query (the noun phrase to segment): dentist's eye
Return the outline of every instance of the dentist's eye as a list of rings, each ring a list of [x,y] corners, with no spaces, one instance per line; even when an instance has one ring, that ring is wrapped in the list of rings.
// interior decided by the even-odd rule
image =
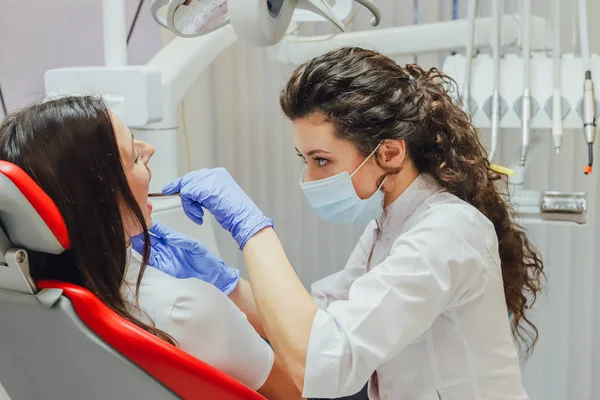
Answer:
[[[141,150],[140,152],[139,150],[136,154],[136,159],[135,157],[134,163],[136,163],[137,164],[140,159],[140,158],[142,154]]]
[[[319,167],[324,167],[329,161],[326,159],[315,157],[314,160],[318,162]]]

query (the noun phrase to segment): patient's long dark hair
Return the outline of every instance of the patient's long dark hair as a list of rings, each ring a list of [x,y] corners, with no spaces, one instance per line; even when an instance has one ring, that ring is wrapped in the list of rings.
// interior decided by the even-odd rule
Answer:
[[[144,216],[131,191],[124,171],[110,115],[107,106],[101,99],[93,97],[67,97],[30,106],[7,116],[0,128],[0,160],[8,161],[20,167],[46,192],[56,205],[64,218],[71,242],[71,249],[58,256],[34,255],[41,262],[32,264],[31,274],[34,280],[55,279],[83,286],[92,292],[104,303],[121,316],[154,335],[171,343],[176,343],[169,335],[139,320],[129,311],[121,290],[128,261],[125,226],[137,225],[138,231],[143,231],[145,243],[150,243]],[[149,246],[145,245],[143,252],[143,260],[136,288],[136,295],[149,255]],[[122,210],[126,213],[127,223],[122,216]]]

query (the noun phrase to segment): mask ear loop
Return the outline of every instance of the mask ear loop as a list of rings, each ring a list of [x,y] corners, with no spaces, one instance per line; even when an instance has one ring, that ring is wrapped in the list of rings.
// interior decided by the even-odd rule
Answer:
[[[369,159],[373,156],[381,145],[382,142],[380,142],[372,152],[356,169],[350,176],[350,178],[352,178],[360,168],[366,164]]]
[[[372,152],[356,169],[351,175],[350,173],[350,178],[352,178],[360,168],[365,165],[368,161],[377,151],[381,145],[381,141]],[[307,167],[305,167],[300,174],[300,183],[302,183],[306,172],[307,171]],[[387,177],[386,176],[377,190],[381,190],[381,188]]]
[[[359,169],[366,164],[369,159],[375,154],[381,145],[382,142],[379,142],[379,143],[369,156],[364,160],[350,176],[350,179],[354,176]],[[375,193],[380,190],[383,186],[384,183],[387,178],[387,176],[386,176],[381,183],[375,192]]]

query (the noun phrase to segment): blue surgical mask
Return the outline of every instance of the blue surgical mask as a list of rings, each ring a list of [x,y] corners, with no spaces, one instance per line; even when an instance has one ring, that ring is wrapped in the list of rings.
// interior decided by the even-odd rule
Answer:
[[[315,211],[324,221],[332,223],[357,224],[365,223],[378,218],[383,214],[383,204],[384,192],[380,190],[383,183],[370,198],[362,200],[357,194],[352,183],[352,178],[356,173],[375,153],[379,147],[379,144],[375,149],[355,171],[351,175],[346,171],[338,174],[331,177],[311,182],[304,182],[304,178],[306,173],[306,169],[303,171],[300,182],[301,188],[308,202]]]

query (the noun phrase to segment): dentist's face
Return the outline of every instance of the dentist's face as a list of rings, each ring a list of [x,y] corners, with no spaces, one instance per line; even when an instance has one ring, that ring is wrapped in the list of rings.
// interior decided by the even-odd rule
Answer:
[[[152,221],[151,216],[152,206],[148,199],[149,184],[151,179],[151,172],[147,165],[156,150],[150,144],[141,141],[135,140],[129,128],[117,117],[113,115],[112,117],[114,129],[124,170],[131,190],[145,218],[147,227],[151,227]],[[132,236],[141,232],[127,232]],[[124,215],[124,219],[129,218]]]
[[[297,152],[306,165],[305,182],[309,182],[327,178],[345,171],[352,175],[364,161],[366,157],[361,154],[353,143],[336,137],[334,127],[331,123],[326,121],[320,114],[314,114],[306,118],[293,121],[294,141]],[[377,189],[377,181],[385,173],[377,164],[374,157],[371,157],[355,174],[352,178],[353,185],[358,196],[362,199],[370,198]]]

